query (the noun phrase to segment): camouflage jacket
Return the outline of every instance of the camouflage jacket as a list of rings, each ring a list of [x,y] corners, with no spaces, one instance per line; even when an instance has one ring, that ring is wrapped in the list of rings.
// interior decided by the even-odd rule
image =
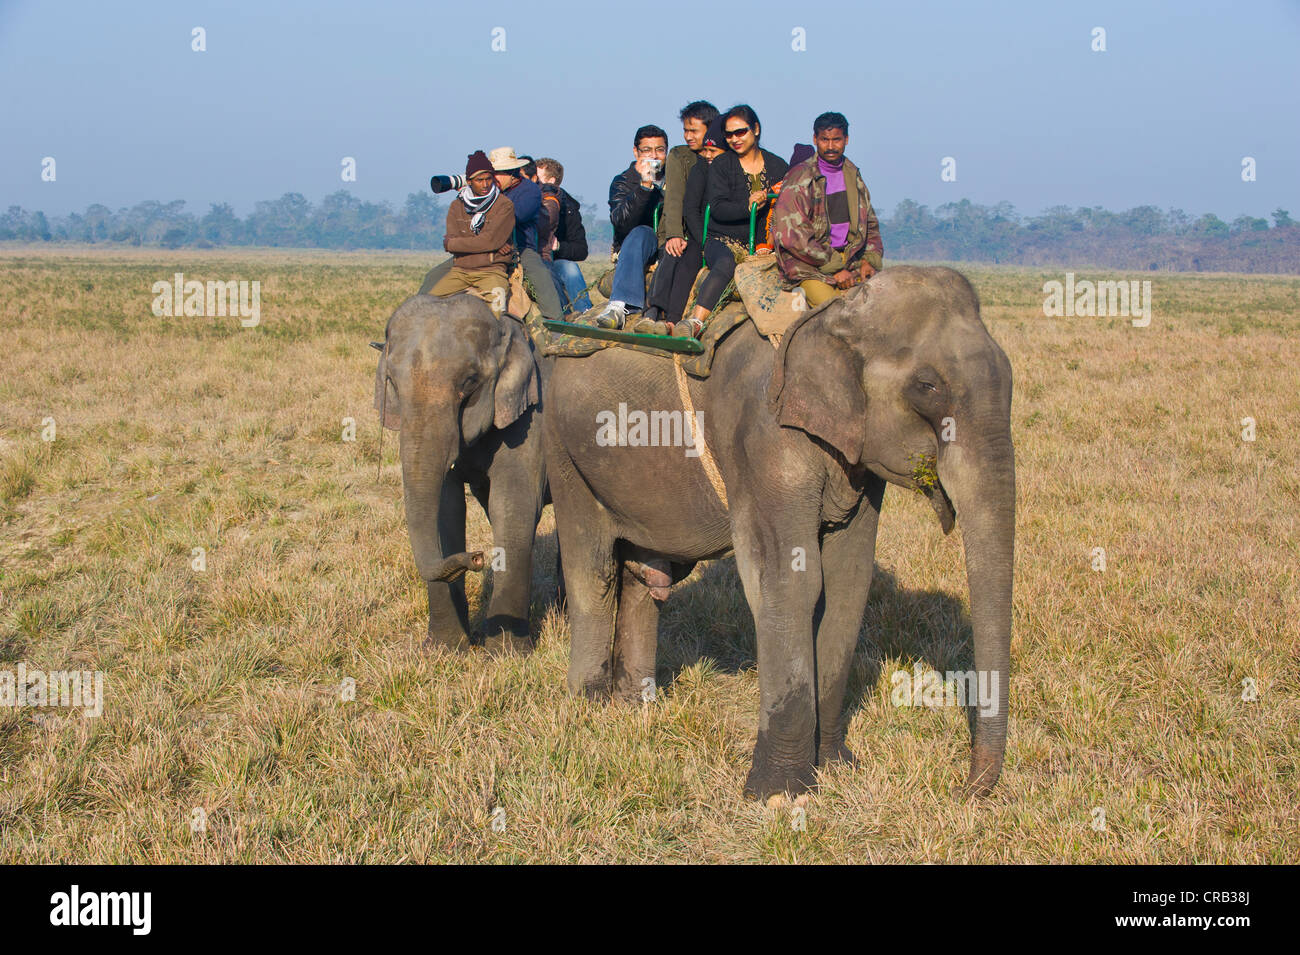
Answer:
[[[830,224],[826,210],[826,180],[818,168],[818,156],[814,156],[788,170],[775,206],[772,227],[774,249],[782,275],[788,282],[795,283],[811,279],[821,279],[837,270],[831,266]],[[844,252],[845,267],[854,267],[864,258],[878,270],[882,267],[883,247],[877,218],[872,208],[869,193],[857,167],[846,158],[844,162],[845,185],[849,195],[850,229]]]

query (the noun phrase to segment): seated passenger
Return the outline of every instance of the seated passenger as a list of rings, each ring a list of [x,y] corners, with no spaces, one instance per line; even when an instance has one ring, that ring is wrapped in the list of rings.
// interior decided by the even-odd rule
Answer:
[[[576,314],[590,310],[593,306],[586,291],[587,283],[578,265],[588,257],[588,247],[579,202],[562,188],[564,172],[562,164],[552,158],[537,159],[539,184],[543,192],[543,199],[552,194],[558,198],[559,216],[550,245],[552,271],[565,313]]]
[[[676,318],[668,322],[674,313],[666,311],[663,323],[665,329],[653,328],[656,333],[672,333],[679,338],[694,327],[681,318],[702,265],[702,253],[704,237],[705,193],[709,170],[713,161],[725,152],[725,142],[722,130],[722,119],[719,115],[711,122],[706,133],[702,137],[697,162],[693,165],[687,177],[682,207],[684,229],[686,236],[684,250],[675,262],[665,259],[656,271],[654,278],[656,296],[661,293],[660,281],[671,279],[667,294],[670,309],[677,309]]]
[[[538,162],[530,156],[522,155],[518,159],[525,161],[521,171],[523,177],[539,187],[541,195],[541,208],[537,220],[537,248],[540,255],[554,276],[553,251],[560,214],[560,201],[558,192],[554,187],[542,181]]]
[[[883,266],[883,248],[877,218],[871,206],[869,193],[858,168],[843,155],[848,139],[848,122],[841,113],[825,112],[814,121],[813,132],[817,154],[790,170],[777,200],[772,231],[777,264],[788,284],[800,286],[812,308],[867,279]]]
[[[709,274],[701,284],[694,312],[672,330],[675,337],[697,337],[734,275],[735,265],[749,253],[751,209],[757,217],[755,243],[767,243],[766,228],[767,195],[786,175],[787,165],[783,159],[760,147],[761,125],[757,116],[748,105],[737,105],[723,116],[723,133],[730,151],[719,156],[708,168],[705,201],[709,210],[708,233],[704,248],[704,258]]]
[[[645,301],[645,270],[657,253],[658,245],[654,227],[656,212],[663,199],[664,162],[667,154],[667,134],[659,126],[647,125],[638,129],[634,137],[634,163],[612,180],[609,195],[610,218],[614,233],[613,249],[617,258],[610,301],[596,317],[596,325],[605,328],[622,329],[629,316],[641,311]]]
[[[462,189],[448,210],[443,249],[452,254],[452,266],[431,288],[429,294],[441,297],[472,290],[486,301],[498,317],[505,311],[508,293],[506,266],[515,255],[511,236],[515,226],[514,206],[501,192],[494,181],[494,170],[486,154],[480,150],[469,155],[465,175],[469,184]]]
[[[679,112],[685,145],[673,147],[668,153],[664,186],[664,203],[657,232],[660,248],[657,267],[653,277],[644,318],[634,331],[666,334],[671,326],[680,320],[701,261],[701,249],[698,238],[693,246],[685,224],[686,189],[690,174],[703,154],[703,143],[712,124],[719,119],[719,111],[709,101],[696,101],[688,104]],[[723,145],[719,133],[717,145]]]
[[[538,309],[545,319],[559,320],[562,316],[559,297],[555,290],[552,271],[539,252],[539,230],[545,226],[541,191],[537,184],[521,175],[529,161],[517,157],[512,147],[500,147],[491,151],[489,157],[495,171],[496,181],[503,194],[514,203],[516,219],[514,242],[519,251],[519,264],[535,298]]]

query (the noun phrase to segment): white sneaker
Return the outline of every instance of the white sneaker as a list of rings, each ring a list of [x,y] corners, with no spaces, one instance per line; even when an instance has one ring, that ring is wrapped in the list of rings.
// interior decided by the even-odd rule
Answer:
[[[610,300],[595,319],[595,324],[599,327],[609,329],[621,329],[628,313],[626,303],[618,300]]]

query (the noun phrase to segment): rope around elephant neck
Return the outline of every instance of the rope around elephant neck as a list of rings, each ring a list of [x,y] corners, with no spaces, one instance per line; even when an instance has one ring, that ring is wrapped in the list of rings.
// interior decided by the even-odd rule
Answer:
[[[700,459],[707,477],[724,509],[728,509],[728,501],[723,480],[714,458],[705,440],[702,426],[697,432],[695,412],[689,391],[689,383],[683,366],[681,353],[673,356],[676,381],[679,397],[684,409],[686,420],[686,427],[690,427],[694,445],[700,452]]]

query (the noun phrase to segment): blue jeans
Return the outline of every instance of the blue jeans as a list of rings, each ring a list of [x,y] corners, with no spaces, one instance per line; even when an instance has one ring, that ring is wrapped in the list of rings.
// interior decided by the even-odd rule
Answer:
[[[644,307],[646,286],[645,269],[658,250],[657,235],[649,225],[636,226],[626,237],[621,246],[613,280],[611,300],[623,301],[630,308],[639,310]]]
[[[567,314],[572,316],[589,310],[593,307],[589,296],[585,290],[588,283],[583,276],[578,263],[570,260],[556,259],[552,262],[552,269],[563,307],[573,306]]]

